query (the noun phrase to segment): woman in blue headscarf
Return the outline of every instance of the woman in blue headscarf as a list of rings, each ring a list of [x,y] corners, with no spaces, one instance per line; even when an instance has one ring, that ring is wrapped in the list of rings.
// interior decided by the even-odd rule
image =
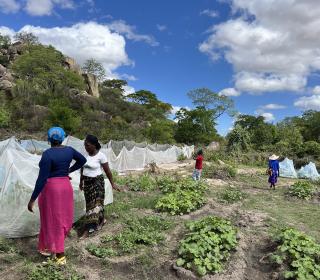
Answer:
[[[72,227],[73,221],[73,190],[69,178],[69,173],[81,168],[86,162],[85,157],[71,147],[63,146],[62,143],[65,137],[65,133],[63,129],[59,127],[54,127],[48,130],[48,140],[51,144],[51,148],[44,152],[39,164],[40,169],[34,190],[28,205],[28,211],[33,212],[34,203],[37,198],[40,212],[40,228],[38,248],[39,252],[44,255],[48,255],[55,254],[55,260],[57,264],[66,264],[66,258],[64,254],[64,240]],[[75,159],[75,163],[70,167],[71,161]]]
[[[273,189],[271,188],[275,189],[275,184],[277,183],[277,179],[279,176],[279,163],[278,159],[279,157],[274,154],[273,155],[269,157],[268,169],[268,173],[269,177],[268,181],[270,184],[270,188]]]

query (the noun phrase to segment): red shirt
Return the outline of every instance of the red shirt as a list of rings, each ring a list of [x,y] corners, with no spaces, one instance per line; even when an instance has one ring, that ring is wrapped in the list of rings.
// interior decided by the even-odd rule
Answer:
[[[195,169],[202,169],[203,156],[202,155],[198,155],[196,159]]]

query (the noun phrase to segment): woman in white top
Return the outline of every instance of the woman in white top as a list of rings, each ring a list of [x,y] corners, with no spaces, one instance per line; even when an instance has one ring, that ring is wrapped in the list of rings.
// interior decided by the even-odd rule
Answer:
[[[85,231],[83,237],[87,236],[100,228],[104,225],[106,221],[104,217],[104,208],[105,190],[104,177],[102,172],[102,168],[107,176],[110,182],[113,189],[119,190],[115,185],[113,181],[112,174],[109,167],[106,156],[101,152],[100,153],[101,146],[97,138],[92,135],[88,135],[85,140],[85,148],[88,154],[86,163],[81,170],[80,189],[84,191],[85,198],[86,204],[85,227]]]

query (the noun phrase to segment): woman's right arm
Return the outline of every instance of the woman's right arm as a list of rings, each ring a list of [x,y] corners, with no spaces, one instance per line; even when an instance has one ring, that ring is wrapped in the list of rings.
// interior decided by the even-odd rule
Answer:
[[[79,188],[81,192],[83,189],[83,166],[80,171],[80,183]]]
[[[83,167],[83,166],[86,162],[87,161],[85,157],[80,153],[76,151],[76,150],[72,148],[73,152],[73,159],[76,161],[72,167],[71,168],[70,166],[69,173],[71,173]]]
[[[28,210],[33,213],[33,205],[35,201],[43,189],[50,174],[51,168],[51,160],[47,153],[43,153],[42,157],[39,163],[39,168],[40,166],[39,174],[36,183],[35,187],[28,205]]]

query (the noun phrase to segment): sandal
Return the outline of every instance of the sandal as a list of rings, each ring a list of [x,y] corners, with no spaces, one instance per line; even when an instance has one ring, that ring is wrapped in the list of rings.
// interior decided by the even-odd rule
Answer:
[[[97,230],[101,230],[106,223],[107,221],[105,218],[102,223],[98,225]]]
[[[43,256],[48,257],[50,257],[52,255],[51,252],[50,252],[47,250],[42,251],[42,250],[37,251]]]

